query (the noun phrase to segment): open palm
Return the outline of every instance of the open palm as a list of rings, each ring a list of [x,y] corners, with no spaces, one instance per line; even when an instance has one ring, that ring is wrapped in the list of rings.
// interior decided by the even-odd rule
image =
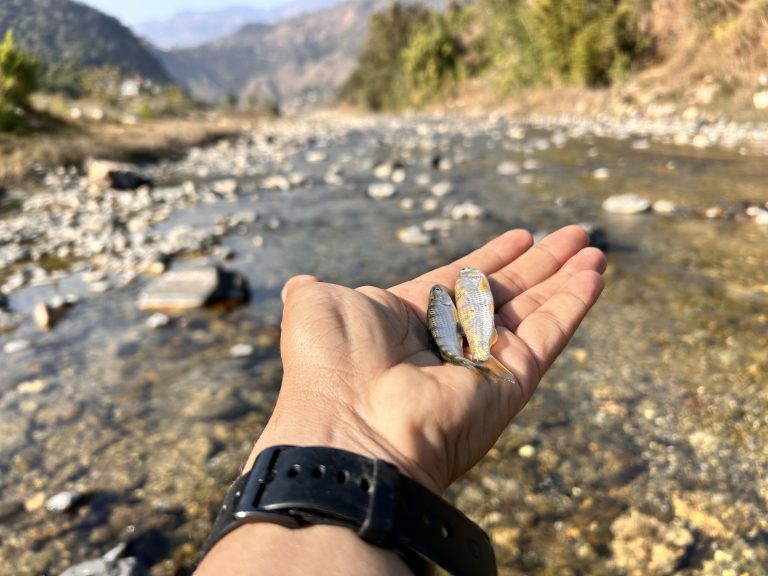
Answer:
[[[602,289],[603,254],[588,247],[585,232],[573,225],[555,232],[534,246],[530,234],[521,230],[508,232],[456,262],[389,289],[366,287],[355,289],[323,283],[310,276],[294,277],[285,285],[281,348],[285,375],[275,411],[251,456],[270,445],[287,443],[335,446],[391,461],[405,473],[439,493],[486,454],[513,416],[525,405],[546,370],[571,337]],[[460,268],[467,266],[476,267],[488,275],[496,304],[496,323],[499,336],[492,353],[518,378],[518,383],[497,383],[468,368],[444,364],[431,348],[425,321],[429,290],[437,282],[452,290]]]

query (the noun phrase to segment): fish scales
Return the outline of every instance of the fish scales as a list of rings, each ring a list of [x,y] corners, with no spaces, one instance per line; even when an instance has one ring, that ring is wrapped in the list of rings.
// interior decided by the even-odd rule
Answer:
[[[447,362],[470,367],[474,367],[473,363],[463,356],[463,340],[459,326],[457,310],[450,296],[445,288],[439,285],[435,285],[431,288],[427,313],[427,321],[430,334],[443,360]]]
[[[491,354],[490,350],[497,338],[497,333],[495,327],[493,295],[487,278],[481,271],[471,268],[463,268],[460,272],[455,288],[456,302],[460,324],[467,339],[473,363],[482,371],[492,375],[496,382],[503,382],[515,385],[519,385],[515,376]]]
[[[472,359],[477,362],[486,359],[490,356],[490,347],[495,342],[496,336],[494,317],[494,302],[489,282],[485,275],[477,269],[469,268],[464,268],[460,272],[455,291],[460,324],[466,336]]]

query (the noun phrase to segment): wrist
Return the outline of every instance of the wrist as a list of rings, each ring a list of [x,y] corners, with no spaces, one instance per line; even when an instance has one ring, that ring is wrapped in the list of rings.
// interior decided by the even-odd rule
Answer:
[[[308,399],[304,396],[302,401],[295,401],[285,397],[287,387],[284,382],[280,397],[269,421],[253,447],[242,472],[250,471],[257,456],[269,447],[280,445],[313,446],[323,446],[342,449],[373,459],[380,459],[395,465],[401,473],[437,494],[442,494],[443,488],[413,459],[407,457],[395,448],[389,440],[372,426],[361,416],[344,408],[339,409],[339,403],[317,398]]]

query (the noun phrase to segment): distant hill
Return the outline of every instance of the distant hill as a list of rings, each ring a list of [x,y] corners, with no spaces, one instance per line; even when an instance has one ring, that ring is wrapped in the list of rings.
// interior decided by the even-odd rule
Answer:
[[[194,47],[234,33],[246,24],[255,23],[273,24],[291,17],[325,8],[338,3],[341,0],[295,0],[286,4],[266,9],[257,9],[247,6],[234,6],[212,11],[184,11],[168,19],[146,21],[131,26],[132,30],[138,35],[150,41],[153,45],[165,50]]]
[[[47,64],[64,64],[73,63],[84,66],[114,65],[126,72],[140,75],[160,83],[170,82],[170,77],[161,62],[135,37],[133,33],[116,19],[85,5],[69,0],[0,0],[0,37],[4,36],[6,29],[12,29],[17,43],[22,49]]]
[[[349,0],[341,4],[316,12],[295,17],[277,24],[248,24],[234,34],[199,47],[158,53],[161,59],[172,76],[195,96],[208,101],[219,102],[229,93],[237,94],[243,102],[253,99],[260,101],[274,101],[289,107],[328,98],[346,79],[354,68],[356,60],[366,36],[370,16],[388,5],[391,0]]]

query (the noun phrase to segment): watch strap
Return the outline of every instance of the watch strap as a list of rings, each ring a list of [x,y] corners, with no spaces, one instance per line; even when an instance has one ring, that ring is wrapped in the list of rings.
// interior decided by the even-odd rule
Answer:
[[[417,573],[421,571],[413,556],[431,561],[452,574],[480,576],[496,574],[496,563],[490,540],[483,530],[442,498],[400,472],[394,465],[380,459],[370,459],[347,451],[324,447],[275,446],[266,450],[259,455],[251,471],[238,478],[230,490],[215,522],[211,536],[202,551],[203,556],[224,535],[244,523],[266,521],[294,528],[310,524],[334,524],[354,529],[362,539],[375,545],[396,550]]]

